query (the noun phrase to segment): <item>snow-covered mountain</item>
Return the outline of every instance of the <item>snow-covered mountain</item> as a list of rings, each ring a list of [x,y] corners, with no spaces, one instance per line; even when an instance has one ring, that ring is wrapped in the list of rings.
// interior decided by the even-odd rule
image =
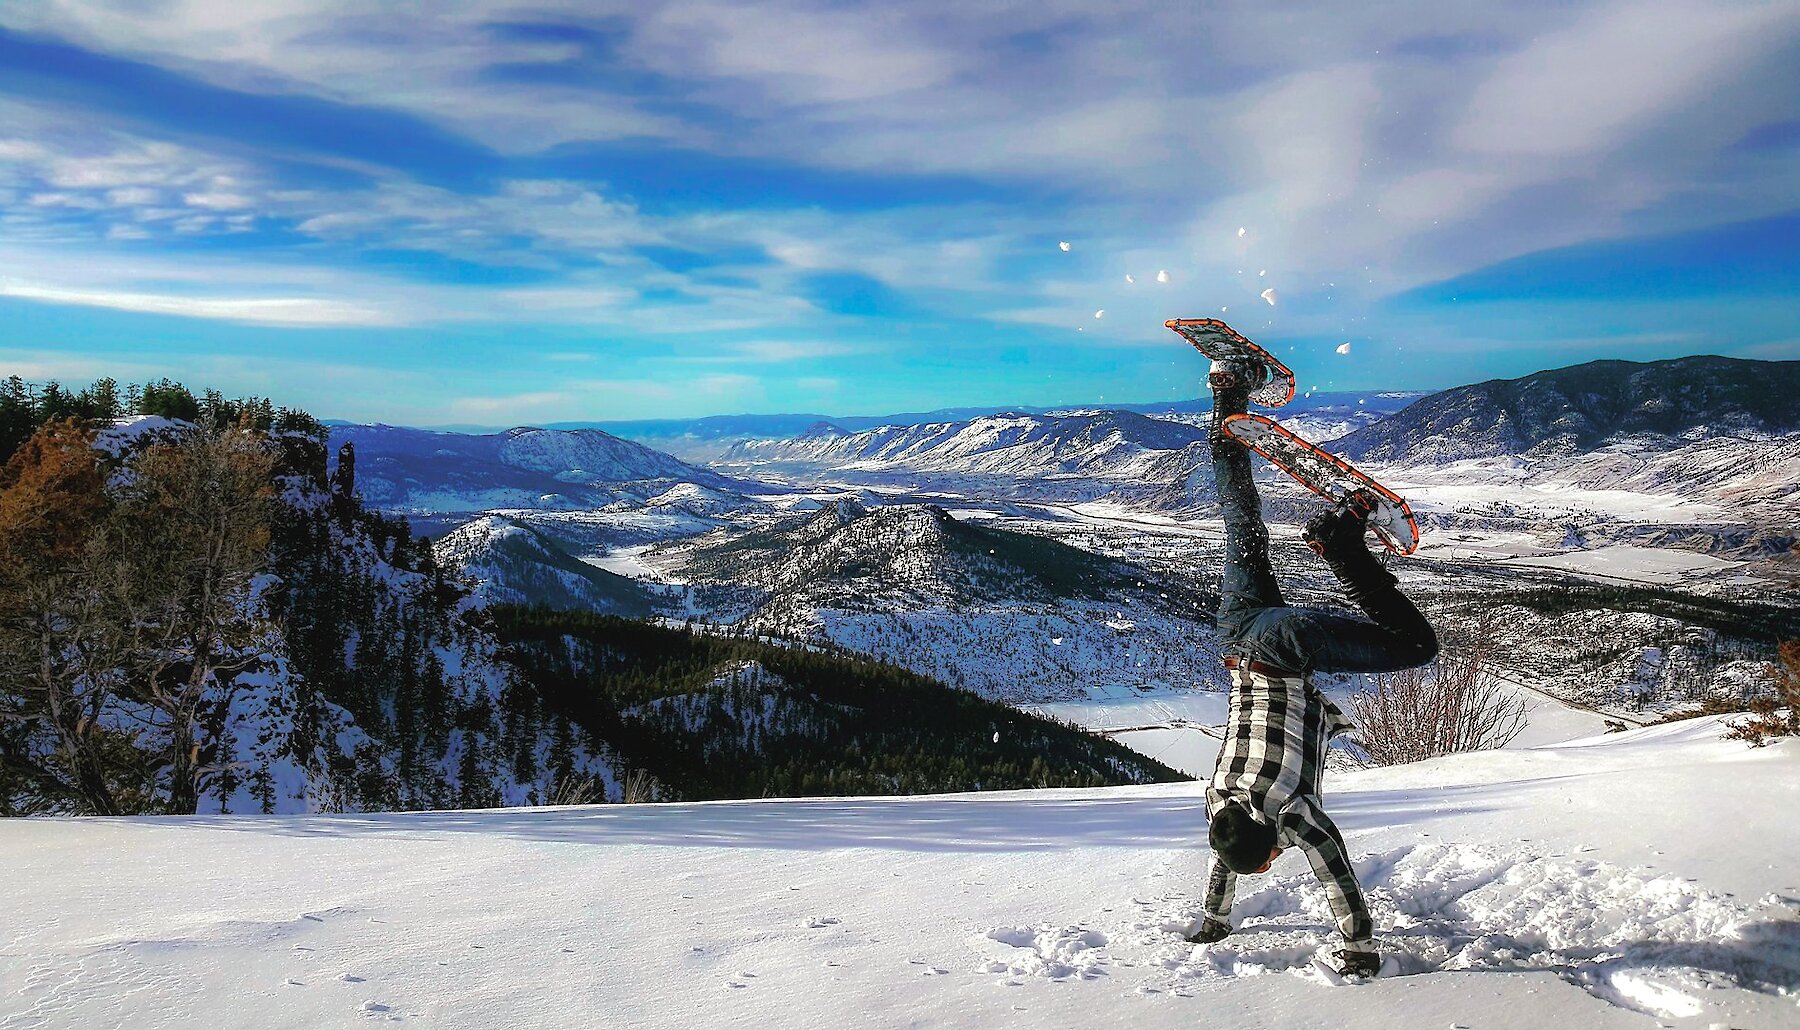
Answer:
[[[410,514],[473,512],[504,508],[576,509],[602,506],[623,498],[648,498],[683,483],[728,490],[735,485],[720,474],[596,429],[552,430],[524,427],[497,434],[482,435],[436,432],[383,425],[334,427],[332,441],[354,445],[360,495],[373,507]]]
[[[1800,433],[1800,361],[1761,361],[1710,356],[1695,356],[1654,362],[1600,361],[1442,391],[1418,401],[1381,423],[1355,432],[1338,441],[1337,449],[1353,460],[1412,465],[1439,465],[1466,459],[1516,456],[1530,460],[1563,460],[1628,440],[1666,450],[1706,436],[1760,440]]]
[[[793,413],[761,415],[721,415],[696,418],[560,423],[551,424],[550,429],[598,428],[698,463],[716,460],[738,441],[794,439],[822,426],[847,434],[885,427],[904,427],[969,421],[1004,414],[1065,415],[1084,410],[1115,410],[1177,421],[1193,421],[1210,409],[1210,397],[1142,403],[1114,403],[1081,407],[985,406],[936,409],[932,411],[848,416]],[[1391,391],[1373,394],[1309,390],[1292,401],[1286,410],[1294,416],[1330,418],[1327,409],[1337,409],[1352,428],[1367,421],[1360,411],[1391,412],[1425,393],[1416,391]]]
[[[1170,581],[1136,566],[1042,537],[959,520],[940,507],[907,503],[872,509],[845,498],[814,512],[759,531],[715,533],[653,551],[660,563],[695,587],[695,603],[712,618],[740,621],[748,629],[836,643],[994,697],[1017,701],[1072,697],[1096,682],[1186,686],[1219,681],[1218,659],[1208,613],[1212,599],[1190,583]]]
[[[927,597],[939,603],[1028,602],[1049,597],[1103,597],[1114,588],[1134,582],[1134,574],[1121,565],[1047,539],[957,521],[939,506],[899,505],[870,509],[852,500],[840,500],[816,512],[765,531],[702,540],[691,548],[682,574],[695,578],[764,590],[790,603],[804,599],[885,606],[899,594]]]
[[[0,776],[0,811],[59,813],[109,808],[127,815],[167,811],[287,813],[542,803],[571,775],[603,786],[616,780],[607,748],[542,707],[541,696],[498,656],[498,640],[469,615],[467,599],[402,523],[368,511],[354,497],[353,465],[328,475],[323,433],[234,431],[224,442],[193,422],[134,416],[99,430],[93,443],[96,466],[115,504],[128,503],[131,487],[174,453],[206,471],[209,492],[266,488],[266,508],[236,500],[233,508],[191,515],[205,529],[227,522],[257,541],[227,569],[218,543],[188,560],[213,562],[206,585],[226,600],[206,638],[217,651],[212,670],[190,673],[197,649],[174,635],[157,644],[162,677],[192,677],[200,692],[181,720],[144,703],[142,651],[126,646],[94,651],[82,683],[107,686],[82,693],[85,717],[107,746],[108,764],[72,791],[65,788],[55,722],[40,716],[36,705],[8,706]],[[95,627],[135,618],[113,640],[152,639],[146,627],[181,625],[145,605],[106,609],[109,578],[70,585],[58,604],[83,605]],[[198,773],[186,792],[164,756],[183,740]],[[113,556],[110,577],[140,575],[129,552]],[[218,448],[229,445],[241,457],[236,466],[219,465]],[[259,481],[251,488],[218,472],[221,466]],[[177,510],[190,512],[204,501],[189,495]],[[167,535],[156,542],[178,548],[184,537]],[[248,586],[229,585],[241,573]]]
[[[475,599],[481,604],[518,604],[580,609],[630,616],[648,615],[658,600],[644,584],[580,561],[550,536],[514,518],[499,514],[486,514],[470,521],[437,540],[433,546],[439,565],[471,582]]]
[[[835,474],[876,472],[973,476],[1031,482],[1084,479],[1121,483],[1137,481],[1144,465],[1165,452],[1178,451],[1204,438],[1204,428],[1118,410],[1063,415],[1001,414],[969,421],[881,427],[847,434],[828,424],[817,424],[796,439],[750,440],[736,444],[713,464],[736,471],[785,473],[829,470]]]
[[[1644,363],[1601,361],[1443,391],[1336,442],[1334,447],[1408,494],[1434,524],[1446,528],[1527,528],[1550,544],[1651,543],[1721,553],[1740,551],[1747,545],[1773,556],[1792,546],[1800,513],[1800,362],[1771,362],[1702,356]]]

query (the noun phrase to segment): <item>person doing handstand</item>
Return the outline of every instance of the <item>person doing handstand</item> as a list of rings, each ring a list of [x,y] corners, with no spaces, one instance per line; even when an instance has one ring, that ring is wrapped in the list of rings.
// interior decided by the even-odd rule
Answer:
[[[1338,828],[1321,807],[1320,780],[1329,739],[1355,727],[1310,681],[1314,672],[1388,672],[1428,663],[1439,651],[1435,631],[1366,546],[1365,532],[1374,497],[1359,490],[1308,521],[1302,537],[1325,561],[1366,619],[1340,612],[1287,606],[1274,576],[1248,448],[1223,433],[1224,418],[1247,410],[1249,396],[1269,374],[1261,364],[1215,362],[1209,375],[1214,401],[1210,435],[1214,474],[1225,527],[1225,552],[1217,620],[1231,682],[1228,731],[1205,797],[1212,854],[1202,926],[1188,939],[1213,944],[1231,933],[1230,917],[1238,875],[1265,872],[1285,847],[1301,848],[1324,888],[1345,943],[1335,958],[1346,975],[1375,976],[1381,963],[1367,906]]]

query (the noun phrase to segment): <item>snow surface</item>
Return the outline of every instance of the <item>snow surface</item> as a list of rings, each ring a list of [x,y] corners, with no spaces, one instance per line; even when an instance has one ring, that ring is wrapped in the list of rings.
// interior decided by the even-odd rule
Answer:
[[[1358,986],[1329,987],[1309,964],[1329,925],[1322,893],[1297,854],[1240,885],[1239,932],[1210,948],[1181,940],[1200,915],[1205,863],[1203,804],[1197,784],[885,799],[821,799],[348,816],[10,820],[1,824],[0,1026],[181,1025],[312,1027],[413,1020],[436,1026],[752,1026],[1509,1027],[1794,1026],[1800,1018],[1800,821],[1800,742],[1753,749],[1719,739],[1719,721],[1703,719],[1537,749],[1461,756],[1394,769],[1329,774],[1327,804],[1346,832],[1385,947],[1407,974]]]
[[[133,415],[112,420],[111,424],[97,433],[93,443],[95,449],[116,459],[145,444],[172,441],[196,428],[193,423],[154,415]]]

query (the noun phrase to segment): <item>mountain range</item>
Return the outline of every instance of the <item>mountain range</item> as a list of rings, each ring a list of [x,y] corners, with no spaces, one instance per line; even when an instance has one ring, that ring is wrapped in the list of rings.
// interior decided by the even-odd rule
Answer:
[[[1210,411],[1210,397],[1162,402],[1051,406],[1005,405],[950,408],[869,416],[791,413],[715,415],[691,419],[663,419],[552,423],[546,428],[561,429],[596,428],[696,462],[712,462],[738,441],[788,439],[803,435],[810,429],[823,424],[845,434],[886,427],[904,427],[972,421],[994,415],[1059,415],[1091,410],[1122,411],[1176,420],[1191,419]],[[1315,392],[1295,398],[1289,409],[1291,413],[1333,409],[1352,411],[1362,402],[1390,411],[1424,394],[1423,390],[1379,393]]]
[[[360,495],[373,507],[410,516],[427,516],[515,508],[566,510],[597,508],[623,499],[646,500],[684,483],[721,490],[740,485],[709,469],[694,466],[672,456],[595,429],[560,430],[520,427],[502,433],[479,435],[433,431],[383,425],[339,425],[331,428],[332,442],[353,447]]]
[[[488,496],[472,488],[531,477],[549,493],[530,497],[458,537],[439,560],[494,580],[503,597],[568,604],[596,589],[602,611],[619,602],[618,591],[589,584],[590,559],[628,546],[653,545],[659,566],[724,593],[760,584],[774,591],[763,621],[811,625],[809,610],[863,608],[846,597],[812,598],[814,573],[859,580],[872,591],[931,572],[931,562],[881,541],[903,538],[948,553],[974,528],[931,508],[893,502],[952,496],[1066,502],[1106,497],[1142,508],[1204,516],[1214,502],[1204,414],[1109,411],[1053,413],[1009,412],[956,421],[850,429],[831,419],[793,425],[785,438],[739,440],[706,469],[595,430],[523,430],[481,438],[374,427],[337,431],[375,454],[373,474],[396,469],[414,505],[474,505]],[[1800,497],[1800,363],[1698,357],[1646,363],[1606,361],[1455,388],[1401,406],[1405,396],[1371,394],[1348,406],[1305,398],[1275,414],[1303,434],[1322,441],[1349,427],[1330,448],[1405,484],[1430,527],[1552,534],[1558,540],[1678,546],[1726,556],[1767,557],[1787,551]],[[816,516],[772,523],[798,496],[750,495],[726,475],[787,482],[789,491],[833,483],[863,484],[868,506],[841,500]],[[1265,515],[1289,522],[1316,507],[1316,500],[1277,475],[1265,492]],[[1631,518],[1633,494],[1694,501],[1674,515]],[[953,582],[1023,583],[997,568],[971,568]],[[936,583],[924,604],[941,606],[959,596],[949,580]],[[480,554],[490,537],[506,554]],[[392,475],[374,489],[398,494]],[[1543,497],[1556,510],[1532,508]]]
[[[1509,455],[1540,461],[1568,458],[1635,437],[1666,446],[1708,435],[1756,440],[1800,432],[1800,361],[1771,362],[1710,356],[1696,356],[1655,362],[1601,361],[1450,389],[1425,397],[1383,421],[1348,434],[1335,447],[1349,459],[1413,465]]]
[[[1488,484],[1518,497],[1526,485],[1552,490],[1619,491],[1689,501],[1685,513],[1655,515],[1640,505],[1613,513],[1594,526],[1570,527],[1593,540],[1622,539],[1750,557],[1780,555],[1794,545],[1800,510],[1800,361],[1779,362],[1699,356],[1652,362],[1600,361],[1442,391],[1335,442],[1332,448],[1363,465],[1404,470],[1400,475],[1427,483]]]

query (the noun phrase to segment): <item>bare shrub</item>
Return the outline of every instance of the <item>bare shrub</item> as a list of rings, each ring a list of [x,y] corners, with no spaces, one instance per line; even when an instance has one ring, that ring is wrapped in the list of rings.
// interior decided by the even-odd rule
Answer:
[[[1787,640],[1778,646],[1778,661],[1771,670],[1775,688],[1773,692],[1761,695],[1749,701],[1748,707],[1752,717],[1746,721],[1732,725],[1726,735],[1727,739],[1742,739],[1754,747],[1765,745],[1768,739],[1800,734],[1800,640]]]
[[[604,803],[606,799],[604,784],[596,777],[577,774],[557,777],[545,804],[549,806],[580,806]]]
[[[624,779],[622,790],[622,802],[626,804],[646,803],[658,801],[662,794],[663,788],[653,775],[643,769],[630,770]]]
[[[1375,689],[1355,694],[1350,701],[1358,727],[1357,741],[1375,765],[1391,765],[1413,762],[1448,754],[1497,748],[1512,740],[1525,727],[1525,703],[1488,669],[1489,642],[1479,639],[1463,650],[1444,653],[1434,664],[1379,676]]]

